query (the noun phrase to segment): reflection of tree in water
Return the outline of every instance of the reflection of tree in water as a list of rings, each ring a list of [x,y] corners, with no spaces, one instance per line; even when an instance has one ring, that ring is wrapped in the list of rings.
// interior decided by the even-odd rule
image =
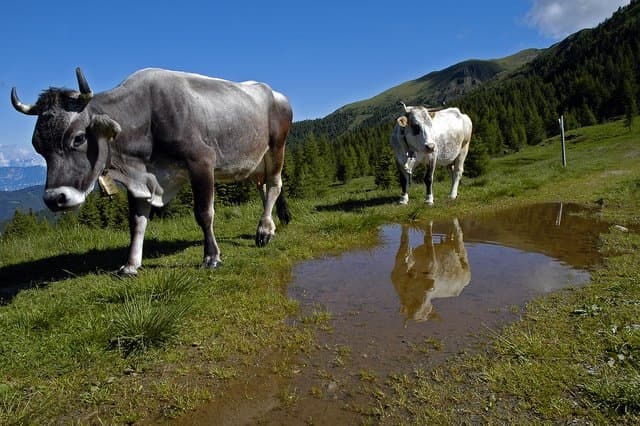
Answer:
[[[404,314],[407,320],[425,321],[434,315],[432,303],[432,299],[458,296],[466,285],[470,282],[471,276],[466,250],[464,246],[462,230],[457,219],[453,218],[453,228],[449,230],[446,235],[438,235],[436,243],[433,238],[432,221],[424,231],[424,243],[418,247],[412,248],[409,243],[409,226],[403,225],[399,246],[391,279],[401,303],[400,312]]]

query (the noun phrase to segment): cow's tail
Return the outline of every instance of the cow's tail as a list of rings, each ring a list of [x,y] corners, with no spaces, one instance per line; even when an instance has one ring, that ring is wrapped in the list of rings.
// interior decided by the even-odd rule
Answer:
[[[292,216],[287,203],[284,190],[284,187],[282,187],[279,195],[276,201],[276,212],[279,219],[281,223],[286,225],[292,220]]]

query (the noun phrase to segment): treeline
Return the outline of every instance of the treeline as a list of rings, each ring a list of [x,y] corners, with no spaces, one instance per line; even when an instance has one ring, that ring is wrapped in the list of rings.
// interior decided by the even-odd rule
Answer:
[[[549,49],[524,67],[509,79],[487,85],[456,101],[460,108],[470,115],[475,124],[474,133],[493,156],[507,150],[517,150],[526,144],[535,145],[549,136],[559,133],[558,118],[563,115],[566,128],[570,129],[604,122],[616,117],[624,116],[629,126],[637,113],[640,99],[640,2],[636,0],[595,29],[581,31]]]
[[[36,213],[31,209],[27,212],[16,209],[12,218],[6,225],[0,239],[5,240],[25,237],[34,233],[45,233],[55,227],[60,228],[67,228],[81,226],[90,229],[105,228],[117,230],[128,230],[128,206],[126,189],[121,187],[119,192],[111,196],[104,196],[97,190],[89,194],[80,208],[59,213],[46,217]],[[257,196],[257,191],[250,182],[240,182],[231,184],[216,184],[216,205],[227,205],[244,203]],[[161,208],[152,208],[150,218],[166,218],[193,214],[193,195],[190,185],[186,184],[170,203]]]
[[[307,135],[304,141],[287,147],[283,177],[285,190],[289,196],[301,198],[324,194],[328,186],[334,182],[344,183],[355,177],[375,175],[380,187],[389,187],[395,178],[395,165],[389,141],[392,124],[384,124],[374,128],[362,129],[331,140],[326,136],[317,137],[313,134]]]
[[[559,134],[558,118],[563,114],[566,129],[601,123],[624,115],[629,126],[640,105],[640,0],[634,0],[627,6],[620,9],[610,18],[594,29],[580,31],[546,50],[511,75],[503,76],[481,85],[466,95],[448,100],[448,106],[457,106],[471,117],[474,124],[474,138],[471,145],[476,151],[473,156],[485,151],[492,156],[516,151],[527,145],[534,145],[551,136]],[[396,99],[385,105],[377,105],[365,119],[356,124],[353,111],[339,110],[323,119],[294,123],[291,140],[303,142],[309,133],[331,137],[349,128],[357,132],[364,127],[388,126],[394,115],[401,113],[396,102],[407,99]],[[443,78],[451,77],[443,71]]]

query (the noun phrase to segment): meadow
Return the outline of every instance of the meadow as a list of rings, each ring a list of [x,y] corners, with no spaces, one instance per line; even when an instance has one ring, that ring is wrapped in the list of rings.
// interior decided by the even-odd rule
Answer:
[[[458,200],[448,200],[448,178],[435,184],[435,206],[423,205],[424,185],[413,184],[409,206],[398,206],[399,188],[376,189],[372,176],[330,186],[324,195],[305,200],[289,199],[294,221],[277,229],[275,239],[264,249],[254,247],[254,233],[260,210],[257,201],[238,206],[217,206],[215,228],[224,264],[217,270],[199,269],[202,253],[201,232],[191,216],[152,221],[147,229],[143,265],[137,277],[124,279],[112,274],[125,258],[129,238],[128,231],[92,230],[79,226],[0,241],[0,275],[3,287],[17,289],[15,297],[0,308],[0,424],[93,423],[127,424],[169,421],[207,403],[232,404],[227,391],[246,377],[285,384],[299,358],[316,350],[314,333],[331,324],[330,312],[290,321],[299,315],[297,303],[285,296],[294,263],[376,244],[380,224],[418,222],[544,201],[573,202],[596,208],[598,216],[618,226],[601,235],[599,248],[606,260],[586,287],[559,292],[526,305],[519,321],[494,332],[489,348],[481,353],[461,354],[431,371],[398,372],[387,377],[368,377],[361,385],[370,402],[348,409],[361,415],[362,422],[375,424],[591,422],[632,423],[640,420],[640,258],[640,217],[640,124],[637,118],[631,130],[621,120],[567,132],[567,168],[561,166],[559,137],[491,161],[488,171],[476,179],[463,178]],[[283,387],[277,391],[283,408],[295,410],[295,401]],[[323,398],[319,395],[298,395],[305,398]]]

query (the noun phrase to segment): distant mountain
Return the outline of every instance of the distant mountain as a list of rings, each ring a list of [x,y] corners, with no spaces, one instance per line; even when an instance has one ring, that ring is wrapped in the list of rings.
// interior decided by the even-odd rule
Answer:
[[[26,213],[31,209],[36,212],[46,209],[42,197],[44,185],[33,186],[15,191],[0,191],[0,222],[11,219],[14,215],[14,211],[18,209]]]
[[[324,134],[330,137],[336,137],[346,132],[360,128],[375,126],[385,121],[391,120],[399,113],[399,101],[411,105],[427,105],[438,106],[470,93],[488,81],[498,80],[533,60],[545,50],[538,49],[527,49],[505,58],[486,60],[468,60],[451,66],[442,70],[429,73],[416,79],[395,86],[369,99],[345,105],[322,119],[300,121],[293,124],[290,139],[293,143],[303,139],[308,133]]]
[[[522,51],[512,56],[494,60],[468,60],[393,87],[369,99],[346,105],[321,119],[300,121],[293,124],[289,140],[293,147],[309,140],[308,134],[339,141],[343,136],[367,141],[366,133],[392,126],[401,109],[398,103],[440,106],[444,100],[448,106],[457,106],[472,118],[474,141],[471,147],[472,155],[484,155],[483,150],[491,156],[517,151],[526,145],[534,145],[559,132],[558,118],[563,115],[565,130],[604,122],[624,116],[626,125],[630,127],[640,109],[640,0],[633,0],[595,28],[582,30],[545,49]]]
[[[0,191],[14,191],[33,186],[44,185],[46,178],[46,168],[42,166],[31,166],[29,167],[0,167]]]

